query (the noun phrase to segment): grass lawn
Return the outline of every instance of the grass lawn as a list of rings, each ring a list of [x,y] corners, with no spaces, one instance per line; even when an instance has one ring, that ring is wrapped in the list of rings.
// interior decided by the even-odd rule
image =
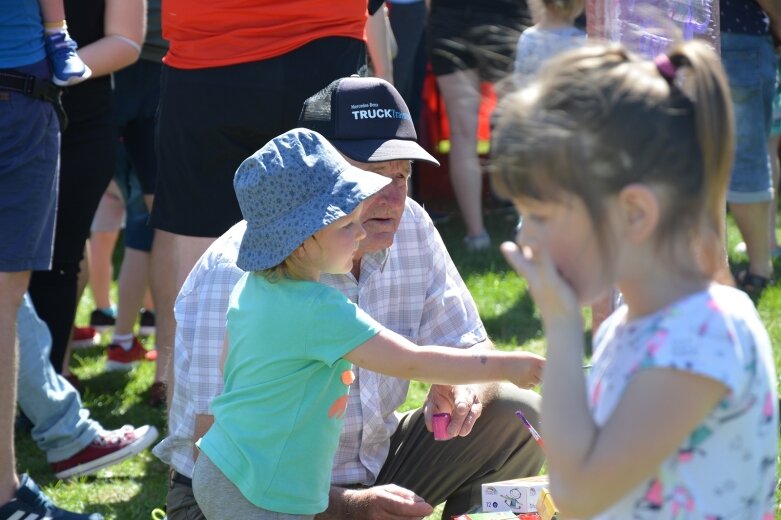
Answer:
[[[152,510],[164,505],[167,483],[167,468],[147,450],[131,460],[100,472],[94,476],[62,482],[54,478],[44,457],[26,433],[16,432],[17,468],[19,472],[29,472],[58,505],[74,511],[98,512],[113,520],[138,520],[150,518]],[[477,303],[489,334],[500,348],[520,347],[543,354],[544,346],[539,317],[521,279],[510,270],[496,248],[485,254],[469,255],[461,247],[463,228],[458,218],[454,217],[439,228],[450,251]],[[102,346],[76,352],[72,361],[73,371],[83,380],[83,403],[106,428],[117,428],[125,424],[154,424],[163,434],[166,422],[161,412],[147,405],[148,389],[153,380],[154,366],[148,362],[128,374],[104,374],[105,354]],[[777,372],[781,367],[781,283],[777,283],[764,293],[758,307],[773,342]],[[511,236],[514,220],[511,214],[499,211],[489,214],[487,224],[496,244]],[[413,383],[405,408],[416,408],[423,400],[426,389],[423,384]],[[78,323],[85,324],[93,305],[88,290],[79,308]],[[730,223],[729,234],[730,251],[739,239],[734,223]],[[746,259],[740,255],[732,255],[731,259],[735,267],[745,265]],[[775,278],[781,280],[781,261],[775,263]]]

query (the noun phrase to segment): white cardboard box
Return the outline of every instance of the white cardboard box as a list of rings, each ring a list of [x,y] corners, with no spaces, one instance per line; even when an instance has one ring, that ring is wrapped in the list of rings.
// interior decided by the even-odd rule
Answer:
[[[482,484],[482,512],[505,511],[511,511],[515,513],[537,512],[536,506],[542,489],[548,487],[548,478],[546,474],[541,476],[530,477],[490,483]]]

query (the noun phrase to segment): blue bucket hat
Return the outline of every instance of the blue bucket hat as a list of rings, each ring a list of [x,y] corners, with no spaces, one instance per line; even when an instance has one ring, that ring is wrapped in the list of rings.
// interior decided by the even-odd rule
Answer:
[[[389,178],[351,166],[323,136],[311,130],[299,128],[287,132],[271,140],[253,155],[244,160],[237,170],[234,179],[234,187],[243,216],[247,223],[247,229],[242,239],[237,262],[238,267],[246,271],[262,270],[278,265],[313,234],[336,220],[349,214],[364,200],[391,182]]]

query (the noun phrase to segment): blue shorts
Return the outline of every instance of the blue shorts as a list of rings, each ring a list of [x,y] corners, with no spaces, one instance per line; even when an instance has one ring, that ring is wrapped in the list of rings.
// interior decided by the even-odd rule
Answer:
[[[13,272],[51,269],[55,217],[56,213],[59,166],[59,122],[52,103],[34,99],[24,94],[0,89],[0,272]],[[36,64],[13,69],[18,72],[49,78],[48,62],[43,61]]]
[[[773,102],[771,136],[777,136],[781,135],[781,60],[777,61],[776,76],[776,87]]]
[[[144,193],[139,178],[125,146],[117,146],[117,161],[114,178],[122,193],[125,203],[125,220],[124,241],[125,247],[150,253],[154,234],[154,229],[148,224],[149,214],[144,199]]]
[[[763,202],[773,200],[772,176],[767,145],[772,123],[772,107],[775,90],[776,60],[771,37],[739,34],[721,33],[722,62],[727,73],[735,113],[736,129],[736,145],[735,158],[727,198],[729,202],[743,204]]]

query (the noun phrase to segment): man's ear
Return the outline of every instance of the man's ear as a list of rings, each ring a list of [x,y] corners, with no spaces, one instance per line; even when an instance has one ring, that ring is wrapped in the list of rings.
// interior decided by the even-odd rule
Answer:
[[[647,185],[637,183],[628,185],[620,191],[617,198],[619,215],[623,231],[622,237],[634,243],[643,242],[654,233],[659,222],[661,209],[658,194]]]

